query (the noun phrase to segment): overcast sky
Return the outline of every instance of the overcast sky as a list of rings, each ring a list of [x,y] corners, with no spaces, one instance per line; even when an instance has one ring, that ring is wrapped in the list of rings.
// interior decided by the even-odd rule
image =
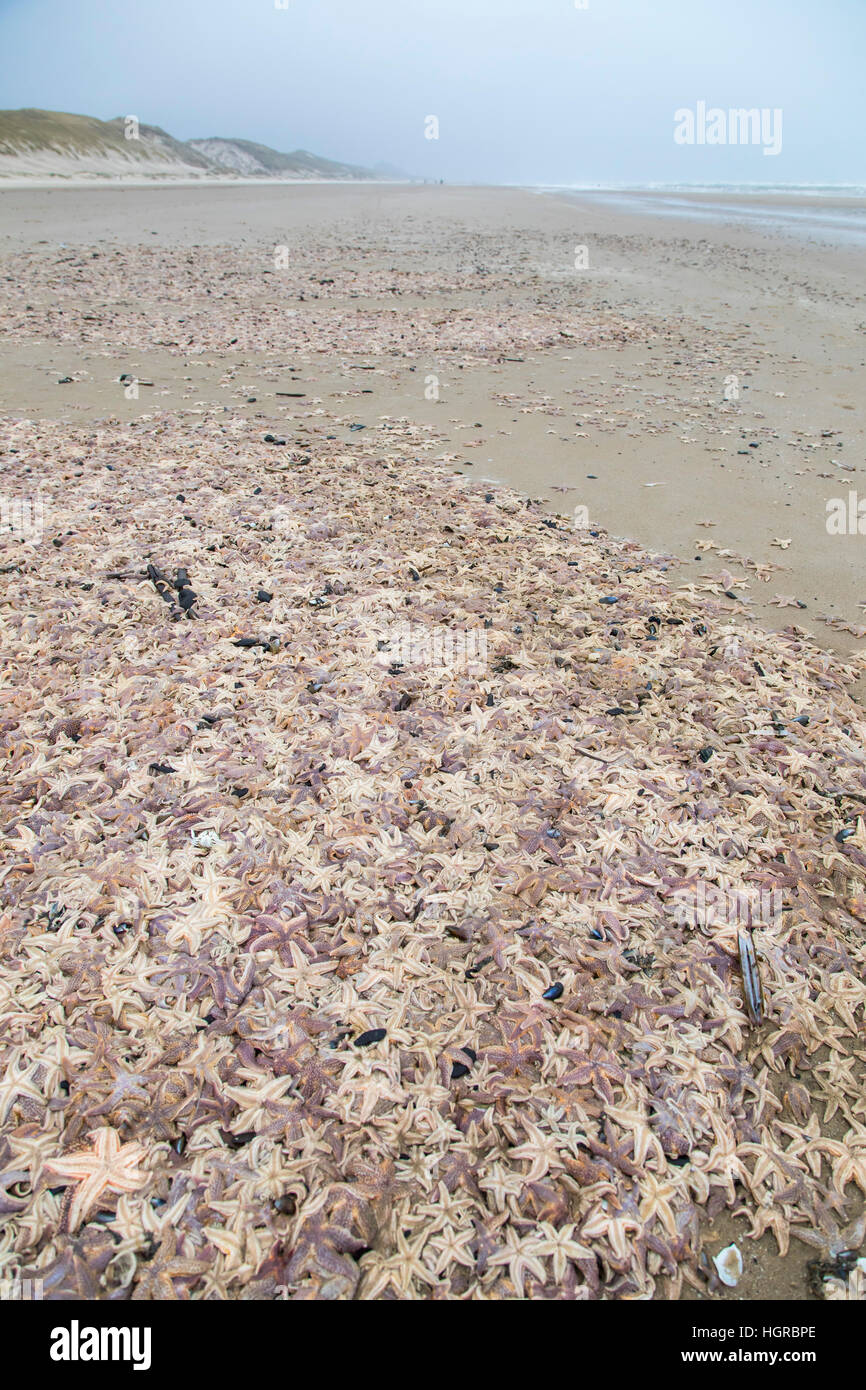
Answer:
[[[464,181],[540,183],[866,183],[866,82],[866,0],[593,0],[582,10],[571,0],[288,0],[284,10],[273,0],[0,0],[0,108],[37,107],[108,117],[133,114],[182,138],[227,134],[367,165],[385,160],[419,176]],[[765,156],[761,145],[676,144],[673,113],[701,102],[712,108],[782,108],[782,153]],[[439,139],[425,139],[425,120],[438,117]]]

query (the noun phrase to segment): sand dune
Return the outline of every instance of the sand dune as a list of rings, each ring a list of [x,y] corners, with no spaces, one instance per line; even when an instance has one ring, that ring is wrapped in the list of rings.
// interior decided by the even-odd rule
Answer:
[[[161,128],[142,123],[134,115],[106,121],[76,114],[30,109],[0,112],[0,179],[120,179],[124,180],[185,179],[225,179],[239,176],[288,179],[366,179],[375,177],[370,170],[325,159],[301,149],[287,154],[250,141],[225,137],[179,141]]]

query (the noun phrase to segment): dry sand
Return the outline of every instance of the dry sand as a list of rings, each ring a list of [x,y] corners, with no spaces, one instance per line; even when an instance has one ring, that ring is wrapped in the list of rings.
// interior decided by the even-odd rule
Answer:
[[[857,276],[861,251],[826,227],[745,225],[734,208],[721,222],[704,220],[711,198],[694,198],[695,221],[675,208],[662,217],[647,204],[523,191],[318,185],[298,187],[5,190],[0,194],[2,272],[0,408],[14,422],[7,441],[7,477],[26,487],[25,466],[46,470],[45,534],[59,542],[50,571],[85,574],[75,531],[88,458],[117,459],[119,495],[110,549],[137,566],[149,535],[146,469],[163,439],[167,456],[205,440],[178,468],[183,494],[228,476],[234,524],[249,525],[244,470],[225,463],[225,441],[237,437],[239,458],[262,468],[269,454],[299,461],[311,450],[328,509],[334,510],[333,468],[386,457],[412,479],[436,460],[478,484],[488,478],[538,497],[549,513],[588,509],[577,543],[592,548],[593,530],[633,537],[652,552],[680,557],[680,597],[669,599],[670,576],[657,582],[663,613],[709,613],[718,641],[706,657],[690,646],[682,662],[727,660],[725,679],[742,683],[744,706],[756,711],[755,659],[779,658],[786,720],[799,709],[796,683],[804,630],[846,659],[863,648],[863,591],[858,587],[863,537],[827,535],[825,505],[863,485],[863,295]],[[613,1254],[603,1276],[614,1297],[705,1293],[706,1263],[697,1275],[701,1241],[711,1250],[736,1237],[748,1250],[746,1275],[732,1297],[807,1297],[806,1253],[798,1246],[782,1261],[770,1234],[743,1243],[743,1223],[715,1188],[698,1238],[691,1225],[679,1231],[682,1268],[672,1277],[667,1255],[653,1252],[655,1280]],[[840,1089],[841,1113],[806,1072],[792,1102],[783,1088],[773,1102],[790,1128],[811,1111],[811,1144],[840,1145],[863,1106]],[[820,741],[857,712],[840,691],[854,670],[826,665],[813,653],[801,692],[823,702]],[[254,1266],[224,1251],[220,1236],[205,1252],[217,1264],[211,1288],[249,1283]],[[560,538],[543,552],[531,540],[541,568],[537,584],[520,570],[525,611],[534,615],[543,578],[562,562]],[[599,693],[628,703],[636,667],[626,647],[612,657],[615,684]],[[757,1232],[775,1190],[755,1169],[749,1176],[748,1216]],[[822,1006],[831,987],[790,934],[804,986]],[[171,559],[184,564],[187,549],[199,551],[194,583],[219,583],[200,539],[190,534]],[[21,580],[31,603],[55,602],[49,578],[26,566]],[[169,479],[159,472],[158,543],[171,550]],[[782,757],[786,794],[817,751],[804,745]],[[863,951],[857,915],[835,919],[839,948]],[[838,875],[846,855],[822,821],[824,869]],[[134,634],[154,620],[145,594],[120,616]],[[64,1278],[72,1278],[84,1243],[51,1252]],[[767,627],[800,626],[778,646],[748,625],[752,614]],[[516,1287],[492,1276],[467,1292],[512,1297]],[[362,1291],[379,1286],[374,1252],[362,1257]],[[544,910],[562,926],[562,895],[552,879]],[[512,868],[520,863],[519,820],[504,831]],[[597,1206],[575,1203],[587,1231],[605,1224]],[[532,1025],[548,1047],[553,1014],[535,1010]],[[689,1165],[667,1170],[679,1198],[691,1182]],[[814,912],[815,866],[796,888]],[[796,1014],[812,1064],[830,1065],[808,1040],[808,1023]],[[862,1052],[846,1041],[848,1053],[862,1098]],[[855,1219],[863,1204],[849,1180],[844,1216]],[[111,913],[90,927],[113,949]],[[157,1192],[169,1194],[155,1152],[148,1153]],[[707,1167],[701,1145],[695,1148],[695,1196]],[[412,521],[414,549],[423,550],[423,507]],[[78,980],[71,1005],[86,1010],[89,985]],[[856,786],[859,753],[856,740],[844,752]],[[762,1045],[787,1047],[779,1020]],[[228,611],[237,623],[248,599],[232,594]],[[519,982],[508,984],[517,1011],[527,1008]],[[260,444],[269,430],[288,440],[285,449]],[[575,247],[587,247],[589,267],[575,269]],[[220,813],[224,829],[238,831],[227,802]],[[41,1215],[58,1220],[42,1184]],[[677,660],[668,640],[651,661]],[[459,857],[465,828],[447,828]],[[218,433],[221,472],[208,472]],[[645,571],[665,568],[625,549]],[[104,487],[93,494],[93,506],[112,506]],[[773,971],[788,969],[769,940]],[[470,502],[483,513],[485,492],[474,488]],[[13,904],[7,931],[24,931]],[[36,641],[40,620],[18,636]],[[274,558],[257,549],[252,568]],[[125,1227],[128,1252],[142,1251]],[[78,1105],[78,1140],[88,1111]],[[773,974],[777,1003],[786,985]],[[252,790],[267,799],[267,777]],[[724,951],[712,969],[729,971]],[[33,949],[54,949],[44,934]],[[797,823],[785,801],[790,836]],[[611,1253],[598,1233],[600,1259]],[[512,516],[515,499],[501,494]]]

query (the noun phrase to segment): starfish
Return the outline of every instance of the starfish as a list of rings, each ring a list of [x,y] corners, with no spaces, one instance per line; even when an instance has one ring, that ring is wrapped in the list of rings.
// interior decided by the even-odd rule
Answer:
[[[195,1104],[195,1096],[189,1092],[187,1080],[179,1075],[177,1070],[171,1070],[150,1100],[142,1120],[142,1132],[158,1141],[172,1140],[176,1138],[179,1118]],[[224,1101],[222,1118],[228,1122],[229,1111],[228,1103]]]
[[[813,1223],[807,1226],[792,1226],[791,1231],[798,1239],[818,1249],[825,1260],[836,1259],[842,1253],[859,1250],[866,1236],[866,1213],[863,1213],[844,1227],[840,1227],[830,1213],[826,1203],[818,1203],[815,1209]]]
[[[589,1084],[609,1102],[613,1102],[614,1096],[608,1077],[620,1084],[624,1079],[624,1073],[612,1056],[591,1056],[576,1049],[569,1048],[555,1054],[576,1062],[573,1067],[556,1078],[557,1089],[585,1086]]]
[[[437,1257],[433,1272],[439,1277],[447,1269],[457,1264],[475,1270],[475,1258],[468,1246],[474,1240],[475,1234],[471,1227],[458,1232],[453,1226],[447,1224],[441,1234],[432,1238],[429,1243],[432,1251],[436,1252]]]
[[[524,1296],[523,1280],[526,1274],[531,1273],[543,1287],[546,1280],[546,1271],[540,1259],[539,1241],[531,1237],[522,1239],[513,1227],[506,1227],[504,1231],[505,1243],[487,1260],[490,1267],[507,1264],[509,1268],[509,1274],[520,1298]],[[546,1250],[550,1248],[549,1239],[544,1242]]]
[[[508,1196],[518,1196],[526,1182],[526,1177],[522,1174],[505,1169],[501,1163],[493,1163],[485,1174],[479,1180],[479,1186],[483,1191],[492,1193],[496,1211],[500,1212],[506,1210],[506,1204]]]
[[[487,1056],[491,1064],[506,1077],[518,1077],[524,1075],[529,1065],[542,1059],[537,1028],[533,1028],[528,1035],[520,1029],[516,1020],[512,1021],[511,1031],[506,1032],[506,1020],[501,1020],[500,1024],[503,1040],[502,1045],[488,1048]]]
[[[538,1228],[538,1236],[535,1246],[535,1251],[539,1256],[551,1259],[553,1273],[557,1285],[561,1285],[565,1278],[569,1261],[594,1258],[592,1250],[574,1238],[575,1226],[572,1222],[557,1229],[550,1222],[540,1222]]]
[[[415,1280],[422,1285],[436,1285],[437,1277],[421,1258],[426,1238],[424,1234],[412,1243],[408,1239],[400,1228],[396,1233],[396,1252],[384,1260],[377,1256],[364,1255],[361,1259],[361,1266],[364,1270],[363,1298],[374,1299],[392,1287],[400,1299],[415,1297]]]
[[[529,1137],[521,1146],[510,1148],[509,1155],[511,1159],[528,1160],[531,1164],[530,1170],[524,1177],[524,1183],[534,1182],[545,1176],[547,1172],[556,1169],[562,1169],[564,1165],[559,1153],[559,1148],[555,1136],[545,1134],[528,1120],[523,1119],[523,1128]]]
[[[768,1229],[772,1230],[776,1240],[780,1258],[787,1254],[789,1246],[790,1224],[782,1210],[772,1206],[751,1209],[745,1205],[734,1210],[734,1215],[745,1215],[751,1222],[751,1229],[746,1233],[750,1239],[760,1238]]]
[[[97,1107],[89,1111],[87,1115],[100,1116],[117,1112],[125,1120],[148,1104],[150,1098],[144,1082],[154,1080],[156,1073],[138,1073],[125,1070],[115,1062],[110,1062],[110,1066],[114,1076],[111,1091],[105,1100]]]
[[[5,1121],[13,1107],[18,1096],[27,1096],[45,1105],[45,1097],[33,1079],[39,1070],[40,1063],[32,1063],[28,1068],[15,1072],[10,1065],[3,1080],[0,1083],[0,1121]]]
[[[845,1136],[845,1141],[840,1142],[822,1138],[809,1145],[806,1151],[807,1157],[811,1151],[822,1152],[827,1155],[827,1161],[832,1169],[832,1184],[835,1191],[842,1197],[848,1184],[854,1182],[866,1193],[866,1157],[861,1146],[856,1148],[856,1137],[853,1145],[847,1141],[854,1133],[849,1130]]]
[[[49,1263],[40,1267],[26,1268],[21,1271],[21,1278],[41,1281],[43,1290],[42,1297],[54,1301],[86,1301],[97,1300],[104,1291],[100,1289],[100,1275],[103,1271],[93,1259],[92,1253],[85,1251],[82,1240],[73,1241],[61,1236],[58,1241],[58,1255]]]
[[[520,1208],[534,1227],[539,1223],[546,1223],[555,1226],[567,1220],[570,1213],[570,1208],[566,1191],[557,1184],[549,1181],[527,1184],[520,1195]]]
[[[481,1195],[478,1183],[479,1162],[465,1141],[461,1144],[455,1145],[449,1152],[443,1155],[438,1165],[438,1178],[449,1194],[457,1191],[466,1192],[471,1197],[477,1198]],[[426,1148],[418,1151],[426,1154]]]
[[[249,948],[251,955],[263,951],[276,951],[286,965],[293,965],[294,959],[291,950],[297,936],[303,941],[303,933],[310,925],[307,913],[303,912],[288,919],[264,914],[257,919],[254,937]]]
[[[294,1235],[292,1251],[284,1273],[289,1284],[299,1283],[306,1278],[328,1279],[337,1297],[352,1297],[361,1275],[359,1264],[349,1256],[372,1247],[378,1231],[369,1203],[345,1189],[332,1188],[310,1204],[316,1208],[302,1219]]]
[[[609,1120],[604,1121],[604,1131],[607,1143],[603,1143],[589,1135],[586,1142],[595,1156],[601,1158],[612,1173],[617,1170],[630,1177],[636,1176],[639,1170],[632,1159],[634,1148],[634,1138],[630,1136],[618,1142],[615,1131]]]
[[[153,1299],[162,1301],[175,1300],[188,1295],[179,1295],[173,1281],[177,1279],[196,1280],[209,1269],[208,1261],[188,1258],[178,1253],[178,1239],[176,1231],[170,1231],[164,1238],[155,1256],[143,1266],[143,1273],[132,1294],[133,1300]]]
[[[246,1070],[242,1074],[258,1080],[256,1087],[225,1086],[224,1092],[227,1097],[243,1107],[240,1114],[236,1115],[233,1127],[234,1132],[244,1132],[255,1129],[257,1124],[261,1124],[268,1112],[268,1102],[280,1102],[294,1086],[294,1078],[284,1076],[267,1078],[264,1074],[258,1077]]]
[[[540,850],[557,865],[561,866],[562,860],[556,845],[556,837],[552,834],[550,825],[544,825],[534,830],[524,830],[518,829],[517,834],[524,847],[524,854],[531,855]]]
[[[63,1181],[61,1185],[80,1183],[71,1203],[69,1215],[69,1230],[76,1230],[84,1216],[95,1206],[105,1191],[132,1192],[146,1183],[148,1175],[140,1172],[138,1166],[145,1155],[145,1149],[138,1143],[121,1144],[117,1133],[108,1126],[91,1131],[94,1149],[70,1153],[57,1159],[46,1161],[46,1167],[57,1173]]]
[[[592,1209],[582,1225],[580,1232],[581,1237],[602,1237],[609,1243],[610,1252],[604,1247],[602,1251],[609,1263],[611,1252],[617,1260],[627,1265],[630,1261],[632,1245],[628,1235],[630,1231],[638,1234],[642,1231],[641,1223],[634,1213],[621,1207],[609,1207],[607,1202],[601,1202]]]
[[[677,1231],[675,1215],[669,1199],[679,1190],[674,1181],[662,1182],[651,1172],[646,1171],[643,1175],[642,1188],[642,1197],[639,1208],[639,1214],[641,1221],[648,1223],[653,1217],[658,1218],[672,1236],[676,1237]]]

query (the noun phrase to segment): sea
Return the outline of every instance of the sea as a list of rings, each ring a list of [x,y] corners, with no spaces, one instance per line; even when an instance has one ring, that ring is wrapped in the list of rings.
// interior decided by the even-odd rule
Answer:
[[[579,198],[581,202],[598,200],[608,206],[641,214],[687,219],[692,222],[731,223],[761,228],[775,234],[784,232],[809,239],[861,245],[866,241],[866,186],[857,184],[814,185],[766,184],[655,184],[622,186],[578,185],[539,186],[535,192]]]

